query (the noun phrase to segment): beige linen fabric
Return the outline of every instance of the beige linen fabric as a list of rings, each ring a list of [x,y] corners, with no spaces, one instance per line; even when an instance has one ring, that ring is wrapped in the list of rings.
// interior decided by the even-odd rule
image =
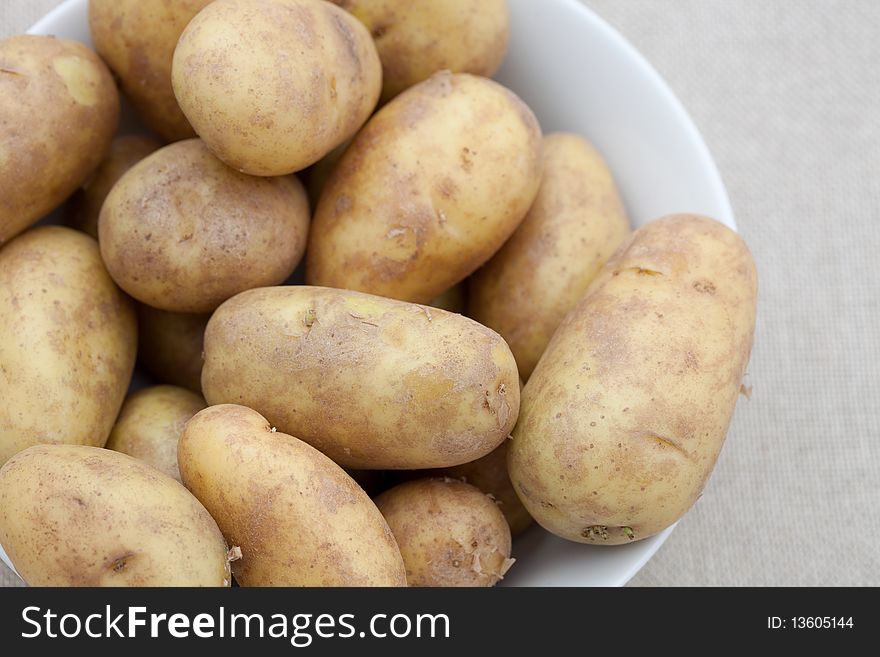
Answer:
[[[880,118],[880,3],[870,0],[587,0],[587,4],[628,37],[660,72],[691,113],[715,157],[729,191],[741,231],[757,259],[760,281],[758,329],[747,384],[754,387],[751,401],[741,400],[719,464],[704,494],[656,556],[631,582],[635,585],[880,585]],[[56,4],[58,0],[0,0],[0,38],[19,32]],[[0,583],[12,585],[15,578],[4,569]]]

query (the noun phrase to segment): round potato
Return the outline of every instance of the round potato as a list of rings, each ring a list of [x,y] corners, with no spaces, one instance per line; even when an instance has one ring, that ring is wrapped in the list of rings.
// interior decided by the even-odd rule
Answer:
[[[226,545],[216,523],[202,505],[178,482],[141,461],[113,451],[81,445],[37,445],[19,453],[0,468],[0,541],[22,579],[33,586],[229,586],[231,580]]]
[[[186,422],[207,405],[201,396],[183,388],[165,385],[160,385],[143,389],[129,396],[124,403],[106,445],[107,448],[140,459],[176,480],[181,480],[177,459],[178,442]]]
[[[169,142],[194,137],[195,133],[177,104],[171,84],[171,72],[173,53],[181,34],[188,23],[210,0],[89,0],[89,23],[92,39],[98,52],[118,77],[124,92],[149,128]]]
[[[202,357],[204,334],[210,314],[196,314],[174,313],[159,310],[143,304],[137,304],[139,347],[138,355],[141,365],[159,381],[186,388],[197,393],[201,392]]]
[[[577,135],[553,134],[544,139],[544,172],[540,189],[534,203],[518,229],[495,256],[470,279],[468,315],[500,333],[508,343],[517,361],[520,375],[527,380],[560,322],[576,304],[605,262],[630,233],[628,219],[614,181],[600,154],[587,142]]]
[[[559,327],[523,392],[523,409],[508,456],[511,480],[529,513],[546,529],[564,538],[585,543],[618,544],[653,536],[679,519],[699,497],[720,452],[748,362],[755,321],[756,271],[747,247],[735,233],[714,220],[690,215],[675,215],[645,225],[607,263],[584,296]]]
[[[427,303],[469,275],[492,256],[515,230],[534,200],[541,178],[541,131],[533,114],[512,92],[487,79],[464,74],[452,75],[445,71],[401,94],[377,113],[351,143],[327,181],[317,207],[307,257],[306,281],[313,285],[352,289],[417,303]]]
[[[136,323],[131,301],[117,288],[105,270],[95,239],[69,228],[54,226],[35,228],[18,237],[0,250],[0,427],[0,465],[17,452],[37,443],[70,443],[104,446],[131,381],[137,346]]]
[[[396,539],[405,564],[407,581],[411,587],[492,587],[500,580],[511,566],[511,534],[504,517],[493,500],[472,485],[449,479],[422,479],[401,484],[378,496],[375,501]]]
[[[187,423],[179,444],[179,461],[184,483],[215,517],[228,542],[241,548],[241,558],[232,564],[235,580],[242,586],[406,586],[404,565],[390,529],[369,497],[340,467],[312,447],[294,437],[278,432],[257,412],[238,405],[219,405],[203,410]]]
[[[247,291],[224,303],[211,317],[205,335],[205,359],[202,380],[204,394],[210,404],[239,403],[259,411],[281,430],[303,439],[343,466],[358,469],[414,469],[458,465],[486,455],[506,439],[517,419],[519,388],[514,358],[498,334],[459,314],[349,291],[305,286],[288,286]]]
[[[506,55],[509,35],[509,15],[505,0],[444,0],[440,2],[414,2],[410,0],[331,0],[354,15],[366,25],[374,39],[382,63],[383,75],[382,101],[386,101],[408,88],[442,70],[447,70],[457,73],[469,73],[490,77],[498,70]]]
[[[163,310],[186,313],[203,313],[211,311],[226,299],[245,289],[281,283],[289,277],[302,257],[308,233],[309,210],[304,188],[294,177],[260,178],[237,173],[215,158],[199,139],[178,142],[161,149],[130,169],[112,189],[103,206],[99,221],[99,240],[102,256],[113,279],[129,294],[143,303]]]
[[[111,144],[106,156],[94,174],[74,195],[67,204],[66,211],[67,223],[72,227],[82,231],[97,239],[98,235],[98,220],[101,208],[109,192],[122,175],[138,162],[160,148],[161,144],[152,138],[136,135],[127,135],[115,138]]]
[[[111,74],[95,53],[81,43],[51,37],[23,35],[0,40],[0,136],[0,246],[57,207],[91,175],[103,158],[117,127],[119,114],[119,97]]]
[[[410,478],[438,477],[463,481],[476,487],[495,501],[508,523],[513,536],[520,534],[532,524],[533,520],[515,492],[507,471],[507,458],[510,441],[506,439],[500,446],[485,456],[472,462],[452,467],[441,469],[411,471],[406,473]]]
[[[381,63],[367,29],[353,17],[330,3],[311,0],[216,0],[194,18],[181,37],[174,55],[172,75],[174,91],[184,113],[214,153],[233,168],[254,175],[271,176],[284,175],[307,168],[352,136],[365,122],[377,104],[381,88]]]

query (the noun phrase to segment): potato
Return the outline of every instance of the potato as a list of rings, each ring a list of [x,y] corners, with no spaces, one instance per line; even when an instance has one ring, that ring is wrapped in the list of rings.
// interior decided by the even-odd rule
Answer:
[[[509,435],[518,415],[519,389],[515,363],[507,345],[496,333],[462,316],[435,309],[349,291],[303,286],[288,286],[247,291],[224,303],[211,317],[205,335],[205,360],[201,382],[209,404],[240,403],[258,411],[280,429],[313,445],[342,466],[358,469],[415,469],[456,465],[474,460],[493,450]]]
[[[122,88],[147,126],[167,141],[174,141],[194,137],[195,133],[177,104],[171,84],[171,69],[173,53],[181,34],[188,23],[210,0],[89,0],[89,25],[95,48],[120,80]]]
[[[541,175],[541,131],[533,114],[513,93],[487,79],[464,74],[452,75],[445,71],[401,94],[377,113],[351,143],[327,181],[317,207],[307,257],[306,280],[308,284],[351,289],[424,304],[468,276],[496,252],[521,222],[537,193]]]
[[[103,158],[117,127],[119,114],[119,98],[112,76],[98,56],[83,44],[53,37],[24,35],[0,40],[0,136],[0,246],[57,207],[89,177]]]
[[[406,567],[406,576],[410,587],[442,586],[449,587],[492,587],[501,579],[512,564],[510,531],[503,515],[493,501],[474,486],[450,479],[423,479],[399,485],[377,497],[375,501],[396,539]]]
[[[720,452],[749,358],[755,319],[756,271],[747,247],[734,232],[709,218],[681,214],[655,221],[640,229],[606,264],[581,301],[563,321],[523,391],[523,409],[509,452],[509,476],[528,511],[543,527],[564,538],[585,543],[618,544],[653,536],[679,519],[698,498]]]
[[[414,2],[410,0],[331,0],[350,12],[366,25],[374,39],[382,63],[383,75],[382,100],[387,100],[441,70],[474,74],[490,77],[498,70],[506,55],[509,33],[509,16],[505,0],[444,0],[440,2]]]
[[[201,411],[187,423],[179,444],[179,464],[185,484],[211,512],[229,542],[241,548],[241,558],[232,564],[235,580],[242,586],[406,586],[405,571],[399,550],[385,521],[365,492],[335,463],[299,439],[277,431],[257,412],[238,405],[218,405]]]
[[[467,294],[466,285],[462,283],[450,288],[431,301],[429,305],[436,308],[459,314],[464,314],[466,306],[466,296]]]
[[[99,240],[102,256],[113,279],[127,292],[139,301],[162,310],[187,313],[209,313],[226,299],[245,289],[281,283],[292,273],[304,253],[309,220],[309,207],[303,187],[294,177],[267,179],[244,175],[230,169],[212,155],[200,139],[177,142],[160,150],[131,168],[112,189],[103,206],[99,221]]]
[[[0,249],[0,439],[0,464],[27,447],[41,443],[69,443],[104,446],[130,383],[136,352],[136,322],[130,300],[121,293],[106,272],[94,239],[64,226],[35,227]]]
[[[410,471],[404,474],[411,479],[430,477],[459,480],[474,486],[494,500],[502,512],[510,527],[511,534],[515,536],[521,533],[532,524],[532,519],[515,492],[507,471],[507,458],[510,441],[506,440],[497,448],[485,456],[472,462],[448,468]]]
[[[181,484],[140,460],[113,451],[82,445],[38,445],[22,451],[0,468],[0,541],[22,579],[32,586],[230,586],[230,572],[226,546],[214,519]]]
[[[375,108],[381,89],[381,63],[367,29],[348,13],[327,2],[311,0],[216,0],[194,18],[182,35],[174,55],[172,77],[175,94],[186,117],[215,154],[230,166],[248,174],[267,176],[284,175],[307,168],[352,136],[364,123]]]
[[[520,375],[527,380],[560,322],[579,300],[606,261],[630,233],[627,216],[614,181],[600,154],[580,136],[569,134],[552,134],[544,139],[544,174],[537,198],[523,222],[501,250],[470,279],[469,316],[498,332],[505,338],[516,358]]]
[[[158,310],[142,304],[137,304],[139,347],[138,355],[142,366],[159,381],[183,387],[195,392],[201,393],[202,356],[204,333],[210,314],[194,314],[174,313]]]
[[[161,147],[160,143],[151,138],[138,135],[127,135],[115,138],[111,144],[108,153],[93,176],[74,195],[66,207],[66,218],[69,225],[97,239],[98,235],[97,227],[100,210],[109,192],[122,175],[135,164]]]
[[[142,389],[128,397],[124,403],[106,445],[107,448],[140,459],[176,480],[181,480],[177,459],[177,447],[180,436],[187,421],[207,405],[201,396],[183,388],[165,385],[159,385]]]

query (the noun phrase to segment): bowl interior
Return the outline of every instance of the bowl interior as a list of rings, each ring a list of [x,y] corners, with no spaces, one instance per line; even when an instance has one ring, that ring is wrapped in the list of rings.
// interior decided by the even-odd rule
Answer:
[[[635,227],[668,213],[685,212],[705,214],[735,228],[732,210],[716,167],[700,135],[678,100],[647,62],[621,36],[577,0],[508,0],[512,22],[510,52],[497,79],[522,97],[536,113],[545,132],[572,131],[587,137],[604,154],[617,180]],[[643,566],[665,540],[672,528],[654,537],[623,546],[605,548],[575,544],[557,538],[534,526],[513,546],[517,563],[502,584],[534,586],[618,586],[625,583]],[[87,0],[68,0],[32,27],[30,33],[55,35],[90,43],[87,19]],[[141,131],[130,111],[124,111],[122,131]],[[9,562],[0,546],[0,558]]]

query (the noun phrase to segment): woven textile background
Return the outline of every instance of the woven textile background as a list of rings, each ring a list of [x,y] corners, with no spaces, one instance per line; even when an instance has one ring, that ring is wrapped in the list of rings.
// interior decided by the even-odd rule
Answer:
[[[587,4],[627,36],[663,75],[691,113],[715,157],[729,191],[741,231],[758,261],[760,296],[758,327],[747,384],[753,386],[752,400],[741,399],[727,443],[706,492],[655,557],[633,580],[632,585],[880,585],[880,200],[880,3],[870,0],[587,0]],[[0,0],[0,38],[22,32],[59,0]],[[17,579],[1,565],[0,584],[15,585]]]

